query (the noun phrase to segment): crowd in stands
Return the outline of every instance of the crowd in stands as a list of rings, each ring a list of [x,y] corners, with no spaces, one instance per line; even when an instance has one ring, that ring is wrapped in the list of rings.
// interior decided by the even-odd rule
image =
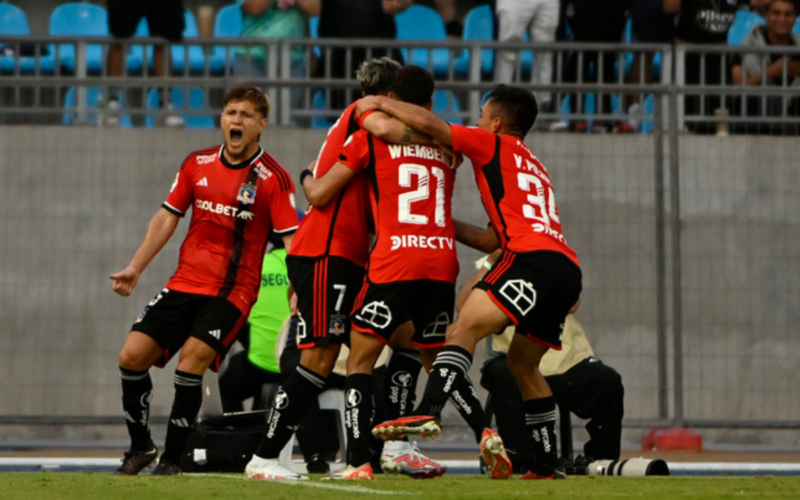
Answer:
[[[524,42],[547,43],[568,40],[583,43],[660,43],[691,44],[696,48],[730,44],[763,47],[798,44],[795,0],[535,0],[416,0],[235,0],[217,10],[213,23],[201,23],[201,34],[195,14],[183,1],[100,0],[92,2],[63,2],[49,14],[49,36],[113,36],[119,43],[86,46],[86,74],[113,77],[149,74],[158,77],[173,75],[198,76],[232,75],[254,81],[268,77],[267,48],[254,44],[247,47],[176,45],[167,50],[166,42],[180,43],[198,37],[244,38],[252,41],[262,38],[388,39],[441,40],[497,40],[510,48],[481,54],[481,80],[546,85],[553,83],[648,84],[660,78],[662,54],[655,50],[638,50],[631,44],[624,53],[607,50],[524,50]],[[726,97],[693,90],[716,85],[789,86],[796,84],[798,57],[772,53],[740,56],[714,52],[688,51],[683,74],[673,77],[688,88],[683,107],[689,130],[710,134],[720,129],[713,116],[722,110],[731,116],[798,116],[796,100],[777,96],[764,100],[752,93],[745,97]],[[469,78],[469,54],[467,50],[333,48],[309,50],[299,45],[291,47],[291,78],[353,79],[354,70],[365,58],[385,55],[430,69],[439,81]],[[537,89],[536,95],[543,112],[554,114],[614,114],[623,118],[614,121],[600,120],[540,121],[537,129],[630,132],[643,129],[634,119],[648,104],[641,95],[628,95],[623,103],[610,92],[567,96]],[[74,44],[44,44],[40,48],[17,37],[0,43],[0,76],[72,74],[78,71]],[[148,108],[162,108],[147,120],[149,124],[173,126],[210,126],[214,118],[183,120],[172,108],[209,108],[206,95],[188,89],[171,93],[164,89],[150,89],[145,99]],[[104,90],[89,92],[89,105],[109,108],[98,120],[110,125],[131,124],[130,118],[119,113],[125,106],[125,94],[112,80]],[[26,12],[36,8],[25,1],[0,1],[0,36],[24,36],[31,33]],[[354,97],[348,92],[338,90],[325,94],[325,108],[343,109]],[[793,131],[798,127],[775,127],[761,124],[731,128],[734,132],[771,133]],[[311,108],[311,94],[296,86],[291,91],[291,109]],[[135,37],[154,36],[166,41],[146,48],[130,44]],[[74,93],[58,100],[67,107],[74,106]],[[75,118],[65,115],[65,123]]]

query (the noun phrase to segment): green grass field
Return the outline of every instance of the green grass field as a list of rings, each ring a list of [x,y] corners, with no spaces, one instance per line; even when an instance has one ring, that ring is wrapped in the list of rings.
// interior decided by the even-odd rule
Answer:
[[[327,482],[315,477],[311,481],[294,483],[250,482],[237,475],[187,475],[180,477],[116,477],[110,474],[88,473],[2,473],[0,477],[0,500],[28,499],[123,500],[204,500],[208,499],[265,500],[328,500],[374,498],[475,499],[485,500],[496,499],[564,498],[572,500],[595,499],[635,499],[656,500],[687,499],[800,499],[800,477],[658,477],[638,478],[616,477],[572,477],[567,480],[554,482],[510,480],[492,481],[484,477],[470,476],[452,476],[418,482],[404,477],[379,477],[375,482]]]

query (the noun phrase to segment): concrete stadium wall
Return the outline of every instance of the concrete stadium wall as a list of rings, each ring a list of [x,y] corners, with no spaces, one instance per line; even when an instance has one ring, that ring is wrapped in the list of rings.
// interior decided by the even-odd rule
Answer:
[[[115,418],[121,413],[117,355],[132,321],[173,271],[186,223],[146,271],[132,297],[124,299],[112,294],[108,274],[125,267],[142,239],[148,221],[164,199],[180,163],[188,152],[220,143],[220,131],[43,127],[0,127],[0,328],[0,424],[0,438],[52,435],[53,430],[24,424],[44,415],[69,420],[80,417]],[[793,421],[800,412],[800,401],[788,396],[800,382],[796,353],[800,350],[800,271],[800,195],[800,173],[794,140],[768,137],[683,137],[681,141],[681,166],[685,417],[698,419]],[[580,257],[585,277],[580,316],[598,356],[621,372],[626,385],[626,417],[636,419],[658,418],[655,262],[654,142],[651,136],[533,135],[528,142],[553,176],[564,233]],[[261,142],[295,177],[316,155],[325,131],[269,128]],[[467,163],[459,174],[454,216],[481,225],[487,221]],[[152,415],[168,415],[172,394],[172,369],[153,372],[156,392]],[[472,271],[477,252],[459,246],[462,283]],[[477,383],[483,354],[480,348],[472,375]],[[460,421],[453,411],[445,417],[454,424]]]

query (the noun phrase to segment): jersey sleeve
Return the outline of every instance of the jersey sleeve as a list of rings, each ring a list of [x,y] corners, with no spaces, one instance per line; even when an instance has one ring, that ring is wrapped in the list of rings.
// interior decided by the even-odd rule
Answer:
[[[344,145],[339,156],[339,161],[349,168],[357,173],[362,173],[369,163],[369,158],[370,154],[368,140],[368,134],[365,130],[362,130],[350,136]]]
[[[273,232],[280,236],[284,236],[292,233],[296,231],[299,225],[299,220],[296,208],[294,183],[288,177],[288,187],[281,188],[280,184],[275,182],[269,196],[269,205],[273,228]]]
[[[477,127],[469,127],[461,125],[451,124],[451,132],[454,152],[462,153],[470,159],[474,167],[482,166],[490,162],[495,154],[497,135]]]
[[[192,203],[193,197],[193,185],[190,178],[190,171],[191,161],[188,157],[182,165],[176,176],[166,200],[162,203],[162,207],[172,213],[181,217],[185,216],[186,212]]]

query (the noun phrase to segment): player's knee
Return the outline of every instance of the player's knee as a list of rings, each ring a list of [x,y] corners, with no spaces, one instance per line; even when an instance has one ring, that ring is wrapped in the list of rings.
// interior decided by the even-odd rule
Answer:
[[[119,355],[119,366],[124,369],[135,371],[143,371],[149,369],[150,365],[146,357],[130,349],[123,348]]]
[[[320,375],[327,376],[332,372],[336,360],[338,356],[338,348],[335,349],[329,346],[323,347],[315,347],[301,350],[300,365]]]

